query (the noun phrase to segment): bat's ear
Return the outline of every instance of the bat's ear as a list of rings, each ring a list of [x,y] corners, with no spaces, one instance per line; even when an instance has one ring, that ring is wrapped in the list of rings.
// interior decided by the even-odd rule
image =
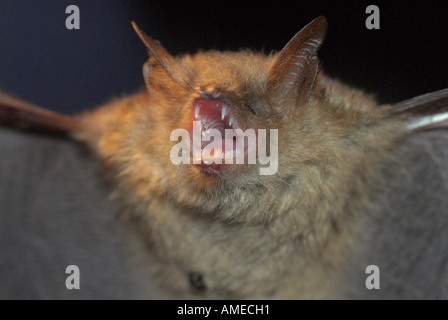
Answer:
[[[269,70],[268,79],[268,89],[275,105],[302,105],[307,102],[313,87],[318,68],[317,50],[321,47],[327,31],[327,21],[325,17],[320,16],[307,25],[290,40],[277,56]]]
[[[143,67],[144,78],[149,90],[155,87],[159,88],[165,85],[171,88],[174,84],[181,85],[182,82],[181,69],[175,58],[157,41],[151,38],[138,28],[138,26],[132,21],[132,26],[148,50],[150,57]],[[164,71],[164,75],[156,72],[159,68],[155,68],[160,65]]]

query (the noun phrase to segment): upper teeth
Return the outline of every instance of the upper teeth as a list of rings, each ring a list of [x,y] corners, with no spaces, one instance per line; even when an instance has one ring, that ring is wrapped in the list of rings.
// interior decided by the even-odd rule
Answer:
[[[233,120],[233,119],[231,116],[229,119],[229,125],[232,126]]]
[[[222,108],[221,115],[221,120],[225,120],[224,119],[227,113],[227,106],[224,105]]]
[[[199,116],[200,108],[200,107],[201,106],[196,106],[194,116],[196,120]]]

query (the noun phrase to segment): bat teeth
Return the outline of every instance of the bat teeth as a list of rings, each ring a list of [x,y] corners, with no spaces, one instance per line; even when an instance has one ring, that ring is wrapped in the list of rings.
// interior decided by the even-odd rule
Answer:
[[[227,107],[225,104],[222,108],[221,113],[221,120],[225,120],[224,119],[227,113]]]
[[[198,119],[200,111],[200,106],[196,106],[194,114],[194,118],[197,119]]]
[[[233,126],[231,125],[235,122],[234,121],[233,117],[230,117],[229,120],[229,126]]]

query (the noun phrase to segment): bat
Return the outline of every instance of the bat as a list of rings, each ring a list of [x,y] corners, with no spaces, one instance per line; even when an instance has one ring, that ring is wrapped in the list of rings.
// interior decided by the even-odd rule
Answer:
[[[391,105],[379,105],[373,97],[327,76],[322,69],[317,54],[324,41],[327,30],[327,19],[321,15],[300,30],[281,51],[267,55],[251,51],[226,52],[210,51],[175,57],[133,23],[133,27],[148,51],[150,59],[142,66],[146,88],[137,94],[115,100],[94,110],[70,117],[44,110],[5,93],[0,94],[0,120],[5,125],[73,139],[69,148],[86,166],[95,182],[91,190],[102,189],[96,200],[103,211],[113,210],[128,229],[113,241],[131,241],[135,253],[119,256],[120,268],[137,270],[146,281],[127,280],[125,293],[132,297],[165,297],[230,299],[448,298],[448,204],[447,199],[448,88]],[[380,272],[380,288],[368,288],[368,267],[374,265]],[[140,256],[137,266],[125,265],[130,256]],[[158,295],[146,288],[159,285],[165,293]],[[72,149],[84,152],[81,156]]]

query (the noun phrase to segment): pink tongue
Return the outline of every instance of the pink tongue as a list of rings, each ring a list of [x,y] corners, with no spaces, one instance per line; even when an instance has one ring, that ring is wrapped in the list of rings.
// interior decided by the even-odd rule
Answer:
[[[223,106],[223,102],[216,100],[196,100],[193,105],[193,109],[194,119],[200,121],[204,123],[206,128],[212,128],[219,129],[224,128],[224,123],[221,119],[221,111]],[[195,112],[198,107],[199,112],[197,115]]]
[[[201,149],[203,150],[211,143],[209,150],[214,147],[210,155],[206,152],[202,152],[202,158],[200,151],[193,151],[195,160],[201,158],[203,164],[208,165],[214,164],[213,167],[218,170],[216,163],[220,159],[222,164],[226,163],[225,159],[235,158],[239,155],[244,154],[247,149],[245,145],[241,146],[237,145],[235,140],[233,137],[225,138],[225,129],[231,129],[226,120],[222,119],[222,111],[223,107],[226,107],[222,101],[216,100],[201,100],[203,99],[194,101],[192,108],[192,114],[193,122],[198,121],[201,125]],[[218,130],[221,134],[221,140],[219,144],[210,137],[211,142],[204,139],[202,134],[209,129],[213,129]],[[232,163],[236,163],[235,159],[233,159]],[[195,139],[200,139],[198,135]]]

